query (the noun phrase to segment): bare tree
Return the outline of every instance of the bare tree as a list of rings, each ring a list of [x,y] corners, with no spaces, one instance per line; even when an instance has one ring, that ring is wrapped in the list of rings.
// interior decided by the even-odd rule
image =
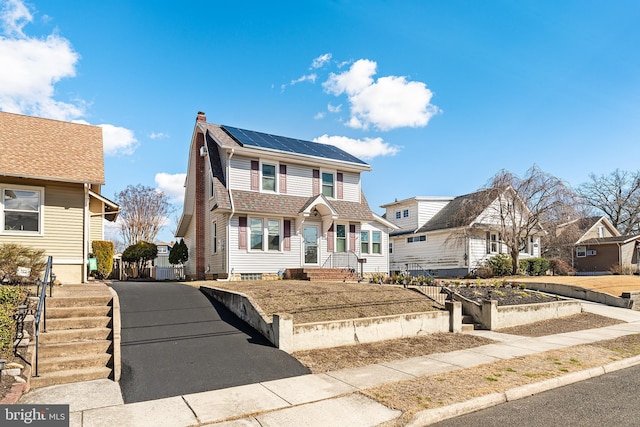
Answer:
[[[633,172],[623,171],[617,169],[608,175],[601,175],[589,174],[590,181],[579,186],[578,192],[585,204],[599,212],[602,212],[623,235],[632,234],[640,232],[640,171]]]
[[[554,231],[561,218],[566,218],[567,213],[575,206],[575,194],[562,180],[550,174],[543,172],[537,165],[533,165],[522,178],[517,176],[506,170],[501,170],[489,181],[488,188],[499,190],[497,200],[490,205],[490,211],[498,220],[503,243],[507,246],[512,262],[512,273],[517,275],[518,269],[520,252],[524,250],[530,237],[550,230]],[[497,194],[492,191],[486,194]]]
[[[153,188],[139,184],[135,186],[130,185],[124,190],[116,194],[115,200],[121,207],[121,212],[119,218],[120,227],[125,247],[135,244],[142,241],[149,242],[154,242],[157,235],[163,227],[172,209],[168,201],[168,197],[162,192]]]

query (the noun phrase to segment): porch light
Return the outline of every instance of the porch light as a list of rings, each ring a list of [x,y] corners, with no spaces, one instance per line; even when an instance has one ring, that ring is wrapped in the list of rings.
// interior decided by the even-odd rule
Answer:
[[[314,207],[312,211],[313,216],[316,217],[320,214],[319,213],[316,207]]]

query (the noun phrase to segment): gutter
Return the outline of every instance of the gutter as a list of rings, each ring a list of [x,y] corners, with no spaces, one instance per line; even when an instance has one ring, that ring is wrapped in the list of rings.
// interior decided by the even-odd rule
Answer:
[[[228,193],[231,206],[231,212],[229,218],[227,222],[226,233],[225,254],[225,258],[227,277],[226,279],[216,279],[219,281],[230,281],[231,279],[232,270],[234,270],[230,268],[230,256],[229,241],[229,237],[231,233],[231,220],[235,213],[235,207],[231,190],[230,188],[227,188]],[[230,162],[236,150],[232,148],[228,153],[229,155],[227,161],[226,172],[227,180],[230,173]]]

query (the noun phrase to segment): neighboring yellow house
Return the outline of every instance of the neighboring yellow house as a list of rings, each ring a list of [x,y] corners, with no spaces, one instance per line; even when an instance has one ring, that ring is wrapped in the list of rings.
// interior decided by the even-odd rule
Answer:
[[[104,240],[103,218],[115,222],[120,209],[118,205],[100,194],[101,186],[105,183],[102,132],[100,127],[0,112],[0,243],[16,243],[43,250],[53,257],[53,271],[62,283],[82,283],[87,281],[87,264],[92,240]]]

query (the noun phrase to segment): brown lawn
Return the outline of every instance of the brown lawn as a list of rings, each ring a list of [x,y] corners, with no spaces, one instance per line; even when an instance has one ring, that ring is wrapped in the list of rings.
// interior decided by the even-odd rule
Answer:
[[[558,276],[522,277],[512,278],[515,280],[525,282],[536,282],[555,283],[573,285],[582,287],[596,291],[607,293],[616,296],[620,296],[622,292],[640,290],[640,276],[620,275],[608,275],[604,276]]]

